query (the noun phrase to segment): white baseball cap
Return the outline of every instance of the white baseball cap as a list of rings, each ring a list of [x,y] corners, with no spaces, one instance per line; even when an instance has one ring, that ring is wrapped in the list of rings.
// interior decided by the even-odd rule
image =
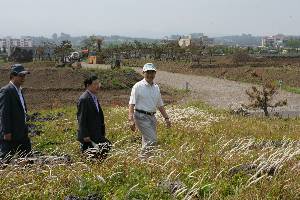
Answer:
[[[143,67],[143,72],[150,71],[156,71],[156,68],[154,64],[152,63],[146,63]]]

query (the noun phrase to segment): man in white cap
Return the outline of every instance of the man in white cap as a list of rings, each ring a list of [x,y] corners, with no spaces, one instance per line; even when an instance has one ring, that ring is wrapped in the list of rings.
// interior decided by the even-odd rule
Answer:
[[[129,115],[128,117],[130,125],[131,130],[135,131],[137,127],[140,131],[142,135],[142,151],[147,150],[154,146],[157,142],[156,123],[156,119],[155,114],[157,109],[160,111],[165,120],[167,127],[170,128],[171,124],[170,120],[165,110],[160,91],[159,86],[153,82],[156,74],[156,67],[151,63],[146,63],[143,67],[143,73],[144,79],[136,83],[133,87],[131,93],[129,104]]]

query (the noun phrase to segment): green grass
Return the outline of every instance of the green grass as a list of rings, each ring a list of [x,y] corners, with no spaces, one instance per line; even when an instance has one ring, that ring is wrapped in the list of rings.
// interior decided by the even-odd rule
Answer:
[[[126,89],[130,88],[138,81],[142,79],[142,76],[138,74],[131,68],[122,68],[120,69],[112,70],[92,69],[82,69],[83,72],[89,71],[96,74],[97,76],[101,78],[101,81],[103,85],[102,87],[104,88],[117,89]]]
[[[298,87],[294,87],[287,85],[283,85],[281,88],[282,89],[288,92],[294,93],[296,94],[300,94],[300,88]],[[240,81],[246,83],[250,83],[255,84],[262,85],[261,81],[253,81],[243,80],[241,77],[241,80],[237,80],[233,78],[229,78],[229,80],[236,81]],[[278,83],[277,86],[278,84],[278,88],[280,88],[280,87]]]
[[[6,62],[6,61],[0,58],[0,65],[7,63]]]
[[[158,132],[159,145],[153,156],[146,160],[140,160],[138,156],[141,140],[139,133],[134,133],[129,130],[127,123],[127,107],[105,107],[104,111],[107,130],[107,137],[115,144],[109,158],[101,162],[88,160],[79,152],[79,144],[76,140],[77,121],[75,116],[76,112],[75,106],[51,111],[53,113],[63,112],[64,116],[55,121],[39,122],[43,130],[43,134],[32,138],[33,148],[49,155],[59,155],[66,154],[70,155],[72,160],[71,164],[51,165],[42,165],[36,164],[24,166],[15,166],[11,165],[0,171],[1,199],[62,199],[66,196],[71,194],[84,197],[90,194],[97,194],[106,199],[187,199],[189,194],[193,194],[195,199],[291,199],[300,199],[299,192],[300,172],[293,169],[300,160],[300,153],[296,154],[296,150],[300,144],[295,144],[289,148],[283,147],[259,147],[263,142],[282,141],[290,142],[299,141],[300,119],[288,119],[245,117],[231,115],[224,111],[217,110],[199,102],[195,102],[188,105],[174,106],[169,106],[168,111],[173,123],[172,129],[166,129],[159,117]],[[228,172],[230,168],[240,164],[252,163],[260,157],[266,159],[275,152],[273,159],[277,159],[276,155],[284,157],[281,152],[294,151],[295,155],[281,163],[281,167],[274,176],[264,177],[255,183],[248,185],[251,175],[241,172],[231,176]],[[169,182],[177,181],[183,186],[182,190],[174,194],[164,185]],[[50,112],[44,109],[43,114]]]
[[[300,94],[300,88],[298,87],[283,86],[282,89],[292,93]]]

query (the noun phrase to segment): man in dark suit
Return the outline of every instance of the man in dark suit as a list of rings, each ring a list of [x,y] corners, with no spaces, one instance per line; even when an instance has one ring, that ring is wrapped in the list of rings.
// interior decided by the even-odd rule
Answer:
[[[78,111],[77,112],[78,126],[79,126],[77,139],[81,144],[81,151],[83,152],[90,148],[96,148],[96,144],[99,145],[100,151],[101,156],[105,157],[111,146],[111,144],[109,140],[105,138],[105,128],[104,117],[102,109],[97,98],[96,94],[100,87],[100,84],[97,76],[93,75],[85,79],[84,83],[86,90],[80,97],[77,106]]]
[[[21,156],[25,156],[29,154],[31,150],[31,144],[30,140],[28,136],[28,128],[26,124],[26,117],[27,109],[21,86],[25,80],[25,76],[30,73],[25,70],[21,64],[15,64],[11,66],[10,77],[10,83],[0,89],[0,158],[9,158],[13,155],[17,153]]]

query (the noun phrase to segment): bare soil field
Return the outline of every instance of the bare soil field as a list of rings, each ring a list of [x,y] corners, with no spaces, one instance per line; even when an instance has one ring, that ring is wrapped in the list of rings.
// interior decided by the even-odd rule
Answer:
[[[80,95],[84,90],[83,81],[86,76],[91,73],[97,74],[102,84],[102,88],[98,93],[99,100],[104,105],[127,105],[129,100],[130,90],[133,85],[143,77],[132,70],[125,69],[119,70],[83,70],[85,69],[76,70],[69,68],[55,68],[53,63],[25,63],[24,66],[32,73],[27,76],[24,86],[24,94],[29,110],[34,109],[49,109],[72,105],[75,105]],[[2,87],[9,82],[9,64],[0,67],[0,87]],[[176,94],[173,94],[169,88],[162,91],[165,101],[168,103],[176,101]]]

